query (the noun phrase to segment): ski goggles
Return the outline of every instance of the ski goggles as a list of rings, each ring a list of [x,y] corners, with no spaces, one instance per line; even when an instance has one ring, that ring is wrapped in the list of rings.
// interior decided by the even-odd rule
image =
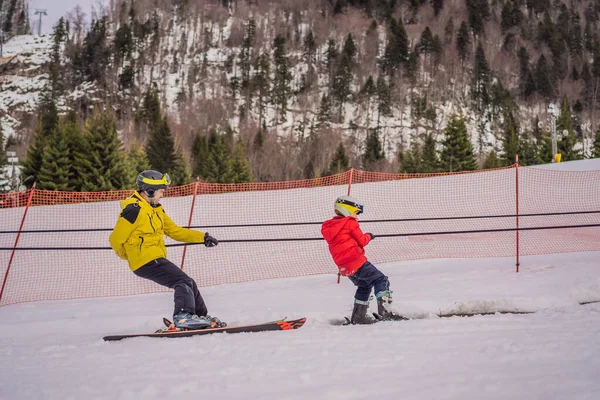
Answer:
[[[168,173],[165,173],[161,179],[155,179],[145,178],[145,176],[142,180],[143,182],[149,185],[156,186],[169,186],[171,183],[171,179]]]
[[[344,200],[338,200],[337,202],[357,209],[359,211],[356,211],[356,215],[359,215],[363,213],[364,211],[364,205],[360,204],[357,204],[353,202]]]

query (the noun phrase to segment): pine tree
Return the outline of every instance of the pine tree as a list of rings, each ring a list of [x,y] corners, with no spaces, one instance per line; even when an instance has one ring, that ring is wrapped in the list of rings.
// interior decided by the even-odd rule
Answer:
[[[497,152],[493,149],[486,155],[486,157],[483,165],[483,169],[490,169],[497,168],[501,167],[502,164]]]
[[[117,30],[113,41],[114,53],[117,58],[121,63],[125,57],[130,57],[133,50],[133,34],[130,25],[126,23],[122,23]]]
[[[70,170],[71,164],[71,155],[69,149],[69,135],[64,131],[69,123],[62,121],[48,138],[42,157],[41,165],[38,175],[37,189],[44,190],[55,190],[66,191],[73,190],[71,183],[72,174]]]
[[[555,80],[555,76],[544,55],[541,55],[536,66],[535,78],[536,80],[536,89],[538,93],[547,99],[550,99],[554,96],[555,88],[554,84]]]
[[[391,89],[386,80],[383,74],[378,76],[376,88],[377,92],[378,110],[379,113],[378,118],[378,122],[380,117],[391,116]]]
[[[512,3],[508,0],[503,6],[501,12],[501,24],[502,32],[504,33],[508,30],[513,26],[512,15]]]
[[[578,160],[583,158],[581,150],[576,150],[575,147],[578,141],[575,131],[570,106],[567,99],[565,97],[562,103],[561,112],[556,121],[557,134],[564,137],[558,142],[558,150],[561,155],[561,161],[567,161]],[[567,137],[563,136],[564,131],[567,131]]]
[[[371,129],[367,136],[365,143],[365,150],[363,154],[363,165],[365,169],[369,170],[373,168],[378,161],[383,159],[384,155],[381,141],[379,135],[378,129]]]
[[[135,187],[137,177],[141,171],[145,171],[150,169],[150,164],[147,156],[142,146],[141,146],[134,142],[128,151],[127,156],[128,174],[127,187]]]
[[[569,50],[572,55],[580,55],[583,50],[583,41],[581,25],[581,19],[578,13],[574,9],[570,9],[570,24],[569,35],[568,40]]]
[[[582,67],[582,69],[580,77],[583,82],[582,88],[580,93],[583,103],[588,107],[594,105],[594,81],[595,81],[592,77],[588,63],[584,61]]]
[[[418,73],[419,69],[419,63],[418,65],[419,58],[419,53],[416,45],[415,49],[409,53],[408,58],[404,65],[405,71],[405,75],[409,80],[411,84],[416,85]]]
[[[187,166],[186,155],[184,154],[177,154],[177,157],[174,161],[170,174],[172,180],[172,184],[177,186],[187,184],[191,182],[190,172]]]
[[[426,26],[424,30],[422,31],[418,45],[419,53],[426,54],[430,53],[432,52],[433,44],[433,35],[429,27],[430,26]]]
[[[438,153],[436,149],[436,142],[432,134],[428,134],[425,139],[424,144],[422,150],[422,154],[421,167],[419,172],[426,173],[430,173],[439,172],[440,164]]]
[[[193,176],[198,177],[204,177],[204,164],[208,158],[209,150],[207,139],[207,137],[203,135],[197,134],[195,137],[192,147],[193,166],[192,171]]]
[[[31,34],[31,31],[29,19],[28,2],[21,5],[21,10],[18,17],[17,26],[17,30],[16,35],[27,35]]]
[[[5,26],[0,26],[0,31],[6,32],[12,36],[13,32],[13,18],[15,14],[17,5],[17,0],[7,0],[8,7],[7,7],[5,12],[6,14],[3,20]],[[2,9],[3,2],[0,1],[0,9]]]
[[[345,172],[345,171],[349,170],[349,158],[346,154],[345,149],[343,143],[339,143],[338,147],[337,147],[332,160],[327,171],[326,175],[333,175]]]
[[[596,131],[593,147],[591,155],[592,158],[600,158],[600,129]]]
[[[520,76],[519,87],[520,93],[523,97],[527,98],[533,94],[534,94],[536,89],[535,82],[529,63],[529,55],[526,48],[522,46],[518,51],[518,55],[520,67]]]
[[[248,161],[245,156],[243,146],[241,139],[238,139],[234,147],[233,155],[232,160],[232,172],[234,176],[233,181],[234,183],[253,182],[253,177],[248,164]]]
[[[550,137],[544,137],[541,141],[541,145],[539,148],[539,157],[542,161],[541,164],[553,162],[552,161],[553,157],[552,150],[552,141]]]
[[[437,17],[442,9],[443,9],[444,4],[444,0],[431,0],[432,6],[434,10],[434,15]]]
[[[407,173],[409,174],[420,173],[422,168],[422,151],[421,147],[417,141],[413,141],[408,151],[402,153],[400,166],[399,173]]]
[[[41,130],[38,125],[37,132],[35,136],[34,143],[28,148],[26,160],[23,163],[22,175],[24,184],[27,188],[31,188],[34,183],[38,181],[39,172],[41,167],[42,159],[47,137],[40,135]]]
[[[440,160],[442,171],[453,172],[471,170],[477,169],[477,162],[474,153],[474,149],[467,132],[467,128],[464,119],[453,114],[449,120],[445,130],[445,138],[442,144],[442,148]]]
[[[292,78],[290,61],[285,52],[285,45],[286,41],[284,37],[279,35],[274,39],[273,48],[274,48],[273,59],[275,67],[274,76],[272,81],[273,83],[271,94],[272,102],[277,108],[278,120],[275,122],[285,122],[288,109],[288,102],[291,95],[291,86],[290,86]]]
[[[257,105],[259,112],[259,117],[258,124],[262,127],[265,122],[264,117],[270,90],[270,66],[269,55],[263,53],[258,56],[255,63],[253,81],[253,85],[254,89],[257,93]]]
[[[475,35],[479,35],[483,33],[485,28],[485,22],[489,19],[490,15],[488,0],[466,0],[466,3],[469,23],[472,30]]]
[[[344,44],[344,46],[339,65],[332,84],[332,95],[340,103],[340,116],[343,104],[346,102],[351,93],[350,87],[352,82],[353,75],[352,74],[352,70],[354,63],[354,59],[357,50],[351,34],[348,34]]]
[[[52,89],[51,87],[47,87],[40,96],[39,117],[38,125],[36,129],[34,142],[28,149],[26,159],[23,164],[22,174],[24,183],[27,188],[31,188],[34,183],[38,181],[38,176],[41,166],[43,153],[47,138],[51,135],[57,127],[59,122],[58,111]]]
[[[486,59],[485,53],[480,43],[475,53],[473,80],[473,85],[471,93],[476,105],[477,111],[482,115],[491,101],[490,88],[492,78],[491,69],[490,69]]]
[[[334,39],[330,38],[327,42],[327,46],[324,55],[324,65],[327,70],[330,84],[332,83],[333,71],[339,57],[339,53],[337,47],[337,45]]]
[[[505,116],[505,128],[504,135],[502,141],[503,149],[503,153],[501,157],[502,163],[503,165],[508,166],[514,164],[517,155],[519,150],[519,140],[513,118]]]
[[[231,159],[228,148],[221,135],[217,133],[216,129],[213,129],[209,135],[208,141],[209,153],[205,163],[202,175],[208,182],[219,183],[233,183],[235,178]]]
[[[458,53],[459,57],[464,64],[469,54],[470,36],[467,25],[465,21],[463,21],[460,26],[456,39],[456,46]]]
[[[174,139],[171,134],[170,128],[166,117],[162,114],[160,102],[158,94],[155,90],[149,89],[144,96],[143,102],[137,115],[137,120],[145,123],[150,134],[150,138],[146,145],[145,149],[151,168],[164,173],[169,173],[172,179],[172,185],[182,185],[190,182],[190,177],[181,153],[176,149]]]
[[[455,30],[454,32],[455,27],[454,22],[454,16],[449,16],[448,20],[444,29],[444,43],[445,45],[449,45],[453,42],[454,38]]]
[[[253,145],[256,151],[262,148],[264,141],[263,129],[259,129],[259,130],[255,136],[254,138]]]
[[[317,60],[316,55],[317,48],[316,39],[311,28],[304,39],[303,46],[303,58],[307,65],[306,86],[307,88],[311,87],[315,78],[315,65]]]
[[[83,80],[92,82],[97,81],[102,85],[104,84],[105,72],[110,60],[110,50],[107,44],[108,17],[104,16],[99,20],[93,21],[90,29],[86,35],[80,57],[74,63]]]
[[[331,103],[328,96],[325,93],[322,97],[317,115],[316,128],[320,130],[329,128],[331,125]]]
[[[94,189],[88,183],[93,181],[93,177],[94,171],[92,167],[92,160],[90,156],[91,152],[91,139],[89,134],[82,134],[80,122],[76,113],[72,110],[63,120],[63,129],[62,133],[66,138],[69,148],[70,169],[69,169],[71,178],[70,183],[71,190],[76,191],[90,191]]]
[[[84,184],[83,191],[103,191],[125,189],[128,185],[128,169],[126,156],[122,149],[122,144],[116,131],[114,115],[106,111],[94,115],[87,121],[85,127],[89,137],[90,151],[86,158],[91,161],[89,178]]]
[[[150,131],[158,127],[160,123],[162,118],[160,101],[159,96],[157,91],[152,89],[148,89],[144,95],[143,101],[141,106],[136,117],[137,120],[146,123]]]
[[[540,156],[537,145],[533,142],[530,136],[525,132],[520,135],[519,152],[519,164],[523,166],[527,166],[543,164],[543,162]]]
[[[251,74],[251,70],[253,58],[252,50],[256,29],[256,21],[251,18],[248,22],[246,27],[244,39],[242,45],[240,56],[240,64],[241,79],[240,86],[245,98],[244,108],[246,112],[250,109],[252,93]]]
[[[146,146],[146,152],[152,169],[165,173],[170,173],[172,179],[173,185],[180,185],[188,183],[185,175],[178,174],[175,172],[182,172],[181,168],[183,164],[183,160],[181,159],[181,155],[177,153],[174,140],[171,134],[169,125],[165,117],[160,120],[157,126],[153,127],[150,132],[151,136]]]
[[[0,180],[2,180],[2,176],[4,171],[8,166],[8,158],[6,153],[6,149],[4,143],[5,140],[3,131],[2,126],[2,124],[0,124]],[[0,191],[2,190],[0,187]]]
[[[396,20],[395,18],[391,17],[389,21],[388,35],[388,39],[383,56],[380,61],[380,66],[384,72],[391,76],[395,74],[394,73],[400,66],[404,62],[408,59],[410,47],[407,33],[401,20]]]

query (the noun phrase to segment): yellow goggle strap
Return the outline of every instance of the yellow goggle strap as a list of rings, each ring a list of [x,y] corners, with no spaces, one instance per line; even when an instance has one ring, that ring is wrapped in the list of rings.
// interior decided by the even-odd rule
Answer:
[[[164,174],[162,178],[162,179],[159,180],[147,178],[142,178],[142,181],[147,184],[152,185],[163,185],[167,186],[171,184],[171,180],[168,174]]]
[[[356,213],[358,214],[362,213],[362,209],[346,204],[338,202],[337,204],[336,202],[336,206],[342,208],[346,210],[352,214]]]

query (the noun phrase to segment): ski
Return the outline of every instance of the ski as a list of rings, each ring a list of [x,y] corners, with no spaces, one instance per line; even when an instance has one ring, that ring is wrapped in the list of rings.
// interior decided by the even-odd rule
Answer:
[[[395,314],[390,318],[382,318],[378,313],[373,313],[374,319],[373,323],[388,322],[407,321],[411,319],[400,315]],[[331,325],[339,326],[356,325],[352,324],[350,318],[345,317],[342,319],[333,319],[329,321]]]
[[[184,330],[170,329],[160,330],[154,333],[132,334],[104,336],[103,341],[116,341],[128,338],[139,337],[154,337],[165,338],[186,337],[200,335],[204,335],[216,333],[236,333],[259,332],[269,331],[290,330],[298,329],[304,325],[306,318],[295,319],[297,320],[283,321],[278,321],[252,325],[230,326],[192,330]],[[166,320],[165,323],[170,321]]]

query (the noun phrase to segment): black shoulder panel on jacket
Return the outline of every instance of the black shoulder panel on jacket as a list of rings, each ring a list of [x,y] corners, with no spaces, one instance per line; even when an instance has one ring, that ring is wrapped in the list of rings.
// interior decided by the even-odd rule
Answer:
[[[132,204],[130,204],[125,207],[122,212],[120,216],[122,217],[132,224],[135,223],[136,220],[140,211],[140,206],[136,203]]]

